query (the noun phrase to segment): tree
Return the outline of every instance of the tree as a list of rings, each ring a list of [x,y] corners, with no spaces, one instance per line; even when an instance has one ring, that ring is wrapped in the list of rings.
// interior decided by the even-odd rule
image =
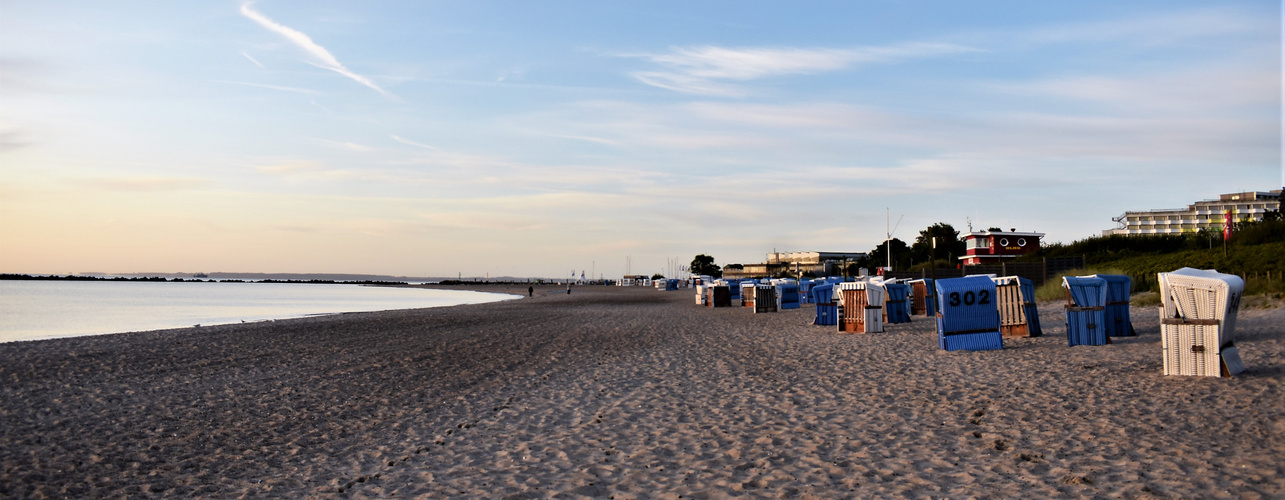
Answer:
[[[717,278],[722,277],[722,270],[719,265],[714,264],[714,257],[703,254],[698,254],[691,263],[690,268],[691,272],[696,275],[705,275]]]
[[[913,263],[928,262],[935,254],[936,259],[954,263],[956,258],[965,254],[966,245],[960,238],[959,232],[949,224],[943,222],[939,222],[928,227],[920,232],[914,243],[910,248]],[[937,245],[934,253],[932,242],[933,237],[937,237]]]
[[[664,275],[659,273],[655,273],[651,278],[653,281],[656,280],[661,280],[666,279]]]
[[[891,247],[892,257],[892,265],[894,269],[904,270],[910,267],[912,260],[909,249],[905,242],[897,238],[893,238],[890,242],[881,243],[875,249],[868,253],[868,257],[871,265],[877,267],[882,267],[888,265],[888,253],[889,247]]]

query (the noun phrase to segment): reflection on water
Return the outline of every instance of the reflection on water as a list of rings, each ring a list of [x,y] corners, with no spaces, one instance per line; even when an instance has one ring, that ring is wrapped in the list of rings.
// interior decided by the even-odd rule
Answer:
[[[148,330],[289,318],[321,314],[433,307],[491,302],[516,297],[509,295],[449,290],[328,284],[179,282],[5,281],[0,281],[0,342]]]

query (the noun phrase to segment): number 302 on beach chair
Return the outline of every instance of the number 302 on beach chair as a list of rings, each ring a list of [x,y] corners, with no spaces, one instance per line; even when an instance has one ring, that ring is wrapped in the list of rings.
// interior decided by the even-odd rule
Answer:
[[[996,303],[996,285],[988,276],[970,276],[968,277],[935,280],[937,300],[937,330],[940,348],[947,351],[962,350],[997,350],[1003,348],[1000,319]]]

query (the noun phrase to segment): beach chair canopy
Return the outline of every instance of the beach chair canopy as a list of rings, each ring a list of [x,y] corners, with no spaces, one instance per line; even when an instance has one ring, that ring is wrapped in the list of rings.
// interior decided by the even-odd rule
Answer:
[[[1190,268],[1182,268],[1172,272],[1159,274],[1163,312],[1161,317],[1207,320],[1218,320],[1222,330],[1221,335],[1228,335],[1233,331],[1235,320],[1244,288],[1244,281],[1236,275],[1220,273],[1215,270],[1201,270]]]
[[[1063,277],[1063,287],[1069,291],[1071,300],[1076,307],[1096,307],[1105,306],[1107,301],[1107,291],[1106,280],[1099,278],[1086,276],[1082,277],[1068,277]]]

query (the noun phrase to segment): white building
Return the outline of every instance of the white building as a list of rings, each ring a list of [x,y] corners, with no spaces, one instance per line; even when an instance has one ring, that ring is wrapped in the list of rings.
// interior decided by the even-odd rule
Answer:
[[[1195,232],[1204,229],[1212,231],[1222,231],[1224,223],[1224,214],[1230,209],[1233,221],[1261,221],[1266,212],[1280,210],[1282,189],[1265,192],[1261,191],[1222,194],[1217,200],[1203,200],[1190,205],[1185,209],[1163,209],[1135,212],[1127,212],[1120,216],[1111,219],[1117,223],[1117,228],[1103,231],[1104,236],[1118,234],[1127,235],[1176,234]]]

